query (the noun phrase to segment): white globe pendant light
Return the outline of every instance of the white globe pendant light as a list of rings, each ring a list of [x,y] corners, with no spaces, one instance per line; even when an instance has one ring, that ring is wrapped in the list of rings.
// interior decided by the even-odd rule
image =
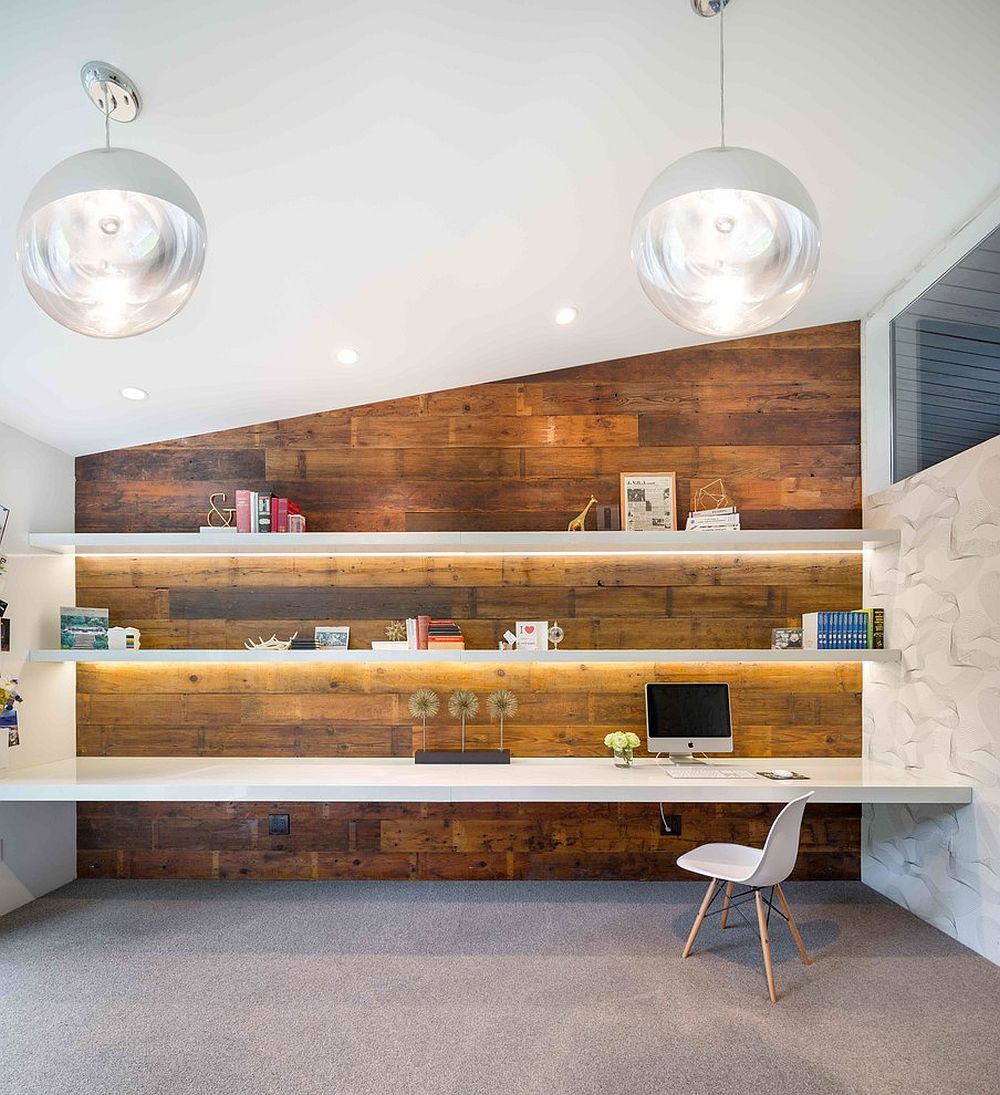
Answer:
[[[660,311],[681,327],[715,337],[733,337],[753,333],[777,323],[794,308],[813,282],[820,254],[819,218],[814,203],[802,183],[778,161],[750,149],[725,145],[724,43],[724,11],[730,0],[691,0],[696,11],[703,16],[720,15],[720,97],[721,145],[691,153],[672,164],[653,181],[639,204],[633,224],[632,257],[644,292]]]
[[[106,146],[69,157],[46,174],[32,190],[22,212],[18,230],[17,258],[29,294],[48,315],[67,328],[92,337],[121,338],[153,330],[177,313],[192,295],[203,268],[207,236],[204,216],[195,195],[177,173],[155,158],[136,151],[109,147],[110,120],[132,121],[140,111],[136,87],[120,71],[97,61],[83,67],[82,78],[89,95],[105,114]]]

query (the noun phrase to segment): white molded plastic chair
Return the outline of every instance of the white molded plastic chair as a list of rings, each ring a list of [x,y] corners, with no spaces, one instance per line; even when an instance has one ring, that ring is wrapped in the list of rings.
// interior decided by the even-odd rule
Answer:
[[[807,801],[813,796],[810,792],[786,804],[777,816],[761,849],[734,844],[716,843],[702,845],[680,856],[676,862],[681,868],[711,878],[710,883],[682,954],[685,959],[690,954],[701,926],[718,894],[720,882],[726,882],[725,895],[721,912],[721,928],[726,929],[730,908],[737,908],[753,894],[771,1003],[777,1001],[772,966],[768,928],[770,911],[776,911],[786,919],[804,964],[811,962],[780,884],[787,879],[796,862],[802,818]],[[746,890],[735,895],[734,905],[734,885],[747,886]],[[771,891],[766,900],[761,892],[764,888]],[[775,895],[780,903],[781,909],[774,908]]]

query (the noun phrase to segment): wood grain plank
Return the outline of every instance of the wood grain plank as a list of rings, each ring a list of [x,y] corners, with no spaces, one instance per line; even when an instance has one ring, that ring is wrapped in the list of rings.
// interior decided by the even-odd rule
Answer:
[[[301,502],[313,531],[563,529],[591,494],[616,503],[620,472],[676,471],[681,515],[697,487],[721,475],[749,528],[856,527],[860,516],[859,326],[847,323],[659,353],[371,404],[78,458],[78,531],[187,531],[204,523],[209,493],[241,487],[283,493]],[[109,607],[112,623],[141,626],[144,647],[239,648],[248,635],[306,633],[318,623],[348,623],[355,647],[383,637],[387,621],[421,612],[459,619],[469,645],[488,649],[519,616],[559,618],[569,648],[767,647],[772,627],[796,623],[803,610],[855,607],[862,602],[859,557],[759,555],[643,558],[363,559],[310,557],[78,559],[78,599]],[[603,734],[622,727],[644,733],[642,687],[647,680],[729,680],[738,755],[859,755],[861,667],[682,664],[639,662],[626,665],[424,666],[78,666],[78,752],[82,755],[275,756],[406,756],[419,732],[405,709],[410,692],[428,684],[445,697],[456,688],[513,688],[522,703],[504,736],[517,755],[604,756]],[[774,811],[757,805],[681,805],[684,840],[662,838],[654,809],[622,804],[283,804],[294,820],[288,838],[266,836],[267,803],[91,803],[79,805],[80,874],[98,877],[302,878],[675,878],[678,853],[706,840],[761,841]],[[823,807],[808,811],[797,874],[801,877],[857,877],[860,834],[857,808]],[[442,713],[427,730],[435,745],[457,745],[459,726]],[[468,728],[468,744],[495,745],[497,730],[482,713]]]

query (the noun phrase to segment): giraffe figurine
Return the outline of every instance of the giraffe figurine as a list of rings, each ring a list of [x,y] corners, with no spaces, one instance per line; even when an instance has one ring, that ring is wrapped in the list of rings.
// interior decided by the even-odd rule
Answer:
[[[584,531],[586,519],[592,507],[598,504],[597,498],[591,495],[590,500],[581,512],[573,519],[569,522],[568,531],[573,532],[579,532]]]

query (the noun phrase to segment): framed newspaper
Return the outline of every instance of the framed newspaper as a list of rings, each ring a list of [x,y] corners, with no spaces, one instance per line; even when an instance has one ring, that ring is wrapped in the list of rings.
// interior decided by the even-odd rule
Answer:
[[[622,526],[623,531],[676,531],[676,474],[672,472],[656,474],[639,474],[621,473],[620,479]]]

